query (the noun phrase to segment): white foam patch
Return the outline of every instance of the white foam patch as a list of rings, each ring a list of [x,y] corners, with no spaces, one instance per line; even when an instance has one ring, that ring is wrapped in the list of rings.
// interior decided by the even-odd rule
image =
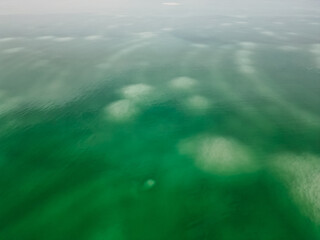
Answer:
[[[201,49],[205,48],[208,48],[209,46],[205,44],[192,44],[193,47],[198,48],[203,48]]]
[[[279,21],[275,21],[277,22],[273,22],[273,24],[278,25],[284,25],[284,23]]]
[[[90,41],[94,41],[101,40],[103,37],[100,35],[89,35],[91,36],[87,36],[83,39]]]
[[[300,35],[298,33],[294,32],[286,32],[286,34],[291,36],[295,36]]]
[[[100,69],[105,69],[103,70],[107,69],[110,69],[112,66],[113,65],[108,62],[102,62],[104,63],[100,63],[95,66]]]
[[[46,35],[48,36],[42,36],[35,38],[38,40],[51,40],[55,38],[56,37],[52,36]]]
[[[310,52],[314,53],[315,54],[320,54],[320,44],[313,44],[311,47]]]
[[[220,26],[224,27],[228,27],[233,25],[233,23],[221,23]]]
[[[253,66],[249,65],[242,65],[241,67],[241,71],[246,74],[251,74],[255,73],[255,68],[254,70]]]
[[[240,42],[239,45],[244,48],[247,49],[253,49],[257,47],[257,43],[251,42]]]
[[[240,71],[244,73],[245,74],[251,74],[255,73],[255,70],[253,66],[253,62],[251,58],[251,57],[253,53],[251,50],[243,49],[238,51],[237,50],[236,57],[236,61]]]
[[[197,95],[187,98],[184,104],[188,110],[189,110],[193,113],[203,113],[210,109],[211,105],[211,104],[210,100],[202,96]]]
[[[169,85],[171,88],[185,90],[189,90],[196,86],[197,82],[195,79],[189,77],[183,76],[182,77],[178,77],[173,79],[170,81]]]
[[[147,101],[150,97],[154,91],[154,88],[146,84],[134,84],[125,87],[121,89],[121,94],[122,94],[124,98],[138,102],[143,101]]]
[[[6,91],[5,91],[1,89],[0,90],[0,99],[3,100],[4,96],[5,98],[7,94]]]
[[[118,14],[114,16],[117,18],[126,18],[130,16],[128,15],[122,14]]]
[[[137,43],[130,45],[127,47],[123,48],[114,54],[109,57],[108,62],[111,66],[115,64],[118,61],[130,54],[131,54],[139,49],[143,48],[150,44],[149,42],[145,41],[138,41]]]
[[[261,31],[259,32],[263,35],[272,37],[275,36],[275,33],[271,31]]]
[[[119,26],[115,24],[113,24],[106,27],[109,29],[115,29],[119,28]]]
[[[25,49],[22,47],[19,47],[15,48],[11,48],[3,50],[3,53],[9,54],[13,54],[18,53],[23,51]]]
[[[263,31],[263,28],[259,27],[254,27],[253,29],[257,31]]]
[[[74,38],[70,37],[60,37],[52,39],[56,42],[68,42],[74,40]]]
[[[315,59],[315,63],[317,68],[320,68],[320,44],[313,44],[310,49],[310,52],[314,55]]]
[[[15,38],[7,37],[9,38],[0,38],[0,42],[9,42],[17,39]]]
[[[282,179],[288,188],[295,201],[301,206],[302,212],[311,219],[319,224],[320,222],[320,157],[316,155],[305,153],[306,154],[297,155],[289,153],[285,153],[277,156],[273,159],[272,163],[272,167],[273,171],[277,174],[280,179]]]
[[[237,21],[234,23],[244,25],[249,23],[245,21],[244,21]]]
[[[252,54],[252,51],[248,50],[239,50],[237,53],[238,59],[239,57],[239,62],[242,64],[249,65],[247,64],[251,64],[251,62],[252,62],[250,58]]]
[[[294,52],[299,50],[299,48],[289,45],[283,45],[285,46],[280,46],[279,49],[285,51],[290,52]]]
[[[161,29],[162,31],[171,32],[175,29],[173,28],[172,28],[166,27],[168,28],[163,28]]]
[[[156,34],[152,32],[141,32],[139,34],[138,32],[138,36],[141,38],[146,39],[152,38],[156,36]]]
[[[1,99],[0,104],[0,117],[2,114],[6,114],[6,113],[11,111],[18,107],[22,102],[21,98],[19,97],[9,97],[6,95],[5,95],[0,98]]]
[[[182,5],[180,3],[176,2],[163,2],[162,5],[171,6],[177,6]]]
[[[316,63],[316,67],[319,68],[320,68],[320,56],[317,56],[315,60]]]
[[[149,180],[145,181],[144,186],[143,186],[145,190],[148,190],[154,187],[156,183],[156,181],[152,179],[147,179]]]
[[[195,164],[201,169],[215,174],[224,175],[230,175],[248,173],[252,172],[257,170],[257,166],[253,160],[251,155],[248,149],[244,146],[235,140],[230,138],[221,137],[213,136],[201,136],[189,139],[188,139],[181,142],[178,146],[179,150],[182,154],[186,154],[190,156],[195,159]]]
[[[234,15],[235,18],[246,19],[249,17],[246,15]]]
[[[139,112],[138,108],[135,105],[132,101],[125,99],[126,100],[121,100],[114,102],[107,106],[104,110],[106,114],[106,116],[109,120],[117,122],[126,122],[132,120],[136,117]]]

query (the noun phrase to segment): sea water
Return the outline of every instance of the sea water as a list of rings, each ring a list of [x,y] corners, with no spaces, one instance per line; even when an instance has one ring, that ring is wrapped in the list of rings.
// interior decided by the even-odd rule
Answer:
[[[272,240],[307,240],[320,239],[320,37],[318,16],[294,16],[290,17],[201,15],[161,16],[118,15],[108,14],[0,16],[0,239],[7,240],[69,239],[116,240],[210,240]]]

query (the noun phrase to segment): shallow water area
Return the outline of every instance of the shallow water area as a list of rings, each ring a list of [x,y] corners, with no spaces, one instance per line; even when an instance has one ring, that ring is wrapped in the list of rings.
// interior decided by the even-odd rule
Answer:
[[[158,2],[158,10],[147,14],[111,12],[96,14],[0,15],[0,239],[45,240],[67,239],[92,240],[110,239],[115,240],[195,240],[206,239],[229,240],[268,240],[275,239],[298,240],[320,240],[320,199],[318,183],[320,174],[320,76],[319,29],[320,19],[316,13],[291,15],[254,15],[217,14],[203,9],[196,14],[196,10],[180,2]]]

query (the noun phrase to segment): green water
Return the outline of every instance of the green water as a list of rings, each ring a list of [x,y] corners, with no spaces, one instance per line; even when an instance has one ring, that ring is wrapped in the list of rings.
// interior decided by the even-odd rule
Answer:
[[[320,240],[320,47],[319,17],[308,16],[279,18],[257,17],[169,17],[155,16],[143,17],[131,16],[54,15],[49,16],[1,16],[0,65],[0,239],[7,240],[69,239],[116,240],[190,240],[279,240]]]

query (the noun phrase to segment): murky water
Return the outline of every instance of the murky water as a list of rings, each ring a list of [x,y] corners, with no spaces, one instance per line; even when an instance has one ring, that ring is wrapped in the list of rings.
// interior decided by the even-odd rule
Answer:
[[[271,18],[266,17],[226,16],[201,17],[192,16],[170,17],[153,16],[145,17],[118,15],[54,15],[50,16],[1,16],[0,65],[0,240],[74,239],[111,240],[216,239],[223,240],[320,239],[320,29],[320,18],[316,16],[285,17]]]

